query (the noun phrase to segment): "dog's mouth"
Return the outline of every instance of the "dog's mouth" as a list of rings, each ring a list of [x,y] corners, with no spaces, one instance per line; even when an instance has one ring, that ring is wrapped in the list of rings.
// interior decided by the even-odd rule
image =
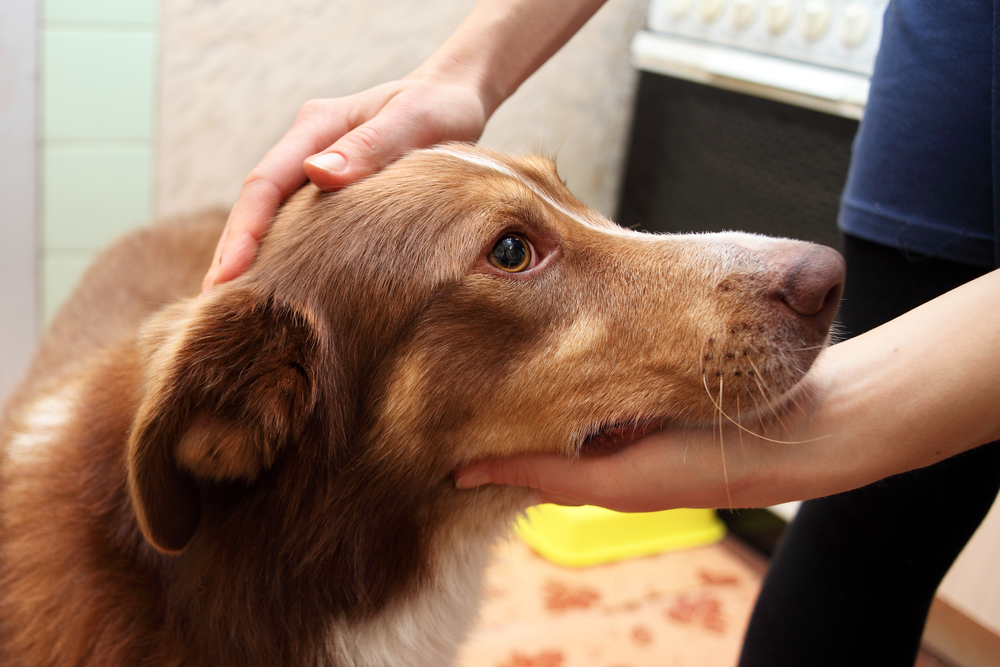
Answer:
[[[755,405],[753,410],[734,411],[728,404],[724,407],[712,399],[716,412],[709,418],[680,420],[676,418],[662,417],[632,418],[609,422],[594,426],[579,442],[578,453],[583,456],[598,456],[615,453],[654,432],[671,428],[698,429],[715,428],[723,424],[731,425],[751,433],[775,423],[782,424],[782,416],[793,410],[808,410],[815,399],[815,385],[801,381],[806,374],[801,372],[792,381],[790,387],[774,398]]]
[[[580,454],[584,456],[599,456],[619,451],[635,441],[655,431],[662,429],[665,425],[662,420],[648,419],[650,420],[633,420],[616,422],[600,426],[584,437],[579,449]]]

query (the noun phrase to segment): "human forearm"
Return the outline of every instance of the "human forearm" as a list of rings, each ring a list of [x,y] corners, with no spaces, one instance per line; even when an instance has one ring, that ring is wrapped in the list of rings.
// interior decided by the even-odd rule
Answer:
[[[861,485],[892,474],[923,467],[1000,437],[1000,307],[1000,271],[994,271],[867,333],[828,349],[819,359],[813,376],[826,382],[817,410],[801,433],[806,437],[824,437],[828,440],[814,448],[815,462],[830,467],[817,481],[816,495]]]
[[[526,79],[564,45],[606,0],[480,0],[451,36],[411,76],[429,74],[444,76],[456,81],[466,81],[475,86],[481,97],[488,117]]]

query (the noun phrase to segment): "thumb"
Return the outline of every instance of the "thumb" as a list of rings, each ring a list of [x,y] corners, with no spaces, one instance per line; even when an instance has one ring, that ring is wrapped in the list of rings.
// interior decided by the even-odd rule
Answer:
[[[586,493],[587,484],[578,478],[572,469],[574,464],[565,457],[553,455],[523,455],[497,460],[477,461],[455,471],[455,485],[457,489],[470,489],[489,484],[498,484],[524,487],[534,490],[539,501],[568,505],[577,505],[588,504]]]
[[[375,123],[365,123],[345,135],[324,151],[306,159],[304,169],[307,176],[314,184],[324,190],[334,190],[377,172],[401,155],[408,147],[401,141],[394,141],[391,133],[382,132]]]

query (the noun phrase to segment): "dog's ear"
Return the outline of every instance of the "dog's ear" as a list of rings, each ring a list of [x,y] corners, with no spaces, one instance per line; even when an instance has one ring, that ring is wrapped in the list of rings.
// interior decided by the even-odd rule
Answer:
[[[127,445],[127,469],[130,493],[140,528],[152,545],[165,552],[182,551],[193,535],[200,521],[201,503],[198,482],[239,481],[251,482],[273,464],[285,444],[299,436],[317,400],[314,371],[320,335],[313,321],[300,310],[268,299],[254,298],[246,291],[230,290],[191,302],[151,322],[142,333],[139,349],[146,365],[144,391]]]

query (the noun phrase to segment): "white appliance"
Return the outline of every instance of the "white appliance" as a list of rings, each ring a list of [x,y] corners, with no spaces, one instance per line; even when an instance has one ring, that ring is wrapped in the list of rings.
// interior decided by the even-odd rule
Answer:
[[[840,195],[847,174],[852,142],[864,110],[888,0],[651,0],[646,29],[636,34],[631,46],[632,62],[641,73],[617,219],[622,225],[660,232],[711,231],[738,229],[840,245],[836,224]]]
[[[648,16],[648,30],[636,34],[632,46],[633,63],[641,70],[676,77],[855,119],[861,117],[867,99],[869,78],[881,36],[882,17],[889,0],[651,0]]]

